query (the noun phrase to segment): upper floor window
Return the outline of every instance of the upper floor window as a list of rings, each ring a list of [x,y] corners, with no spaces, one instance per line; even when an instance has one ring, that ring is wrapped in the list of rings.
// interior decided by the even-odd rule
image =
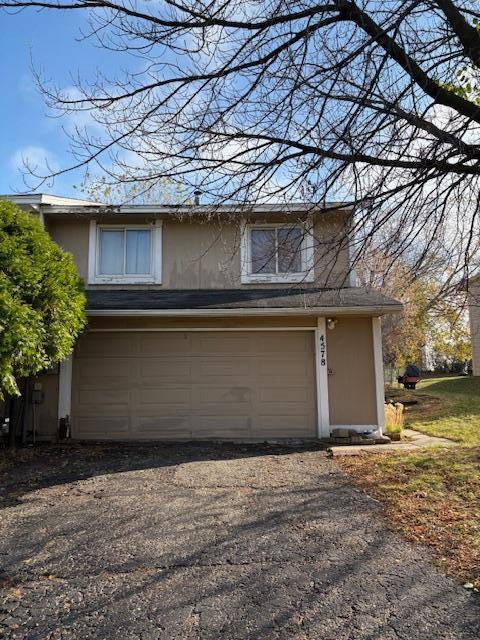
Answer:
[[[89,268],[89,282],[95,284],[117,283],[124,284],[161,283],[161,226],[158,222],[154,225],[99,225],[92,221],[90,231]]]
[[[268,282],[292,283],[313,280],[313,244],[308,225],[298,224],[293,225],[277,224],[247,224],[243,226],[241,259],[242,267],[242,283]]]

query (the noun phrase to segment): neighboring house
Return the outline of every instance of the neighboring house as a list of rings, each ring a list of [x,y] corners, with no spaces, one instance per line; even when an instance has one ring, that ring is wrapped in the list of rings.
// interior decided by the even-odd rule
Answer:
[[[310,438],[329,435],[333,426],[348,426],[360,430],[382,427],[384,398],[380,315],[401,311],[401,304],[378,293],[354,287],[344,230],[352,223],[347,204],[330,204],[323,209],[297,205],[222,206],[214,209],[206,205],[177,206],[137,205],[115,207],[35,195],[8,198],[39,214],[52,239],[72,254],[86,285],[88,326],[73,355],[55,371],[43,374],[35,381],[44,394],[44,402],[36,408],[38,438],[56,438],[59,419],[69,417],[72,438],[93,440],[231,438],[248,440],[291,437]]]
[[[480,275],[470,279],[468,286],[468,302],[469,312],[470,330],[472,345],[472,353],[473,375],[477,376],[480,375]]]

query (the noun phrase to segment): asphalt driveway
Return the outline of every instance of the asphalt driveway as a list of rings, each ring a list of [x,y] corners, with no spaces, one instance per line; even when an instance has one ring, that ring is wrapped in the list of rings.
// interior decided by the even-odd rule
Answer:
[[[1,478],[0,545],[3,637],[8,638],[39,639],[243,639],[400,640],[478,639],[480,635],[480,608],[477,596],[435,570],[425,550],[406,543],[386,528],[377,503],[351,486],[338,469],[319,451],[263,446],[107,446],[47,450],[43,456],[12,469]]]

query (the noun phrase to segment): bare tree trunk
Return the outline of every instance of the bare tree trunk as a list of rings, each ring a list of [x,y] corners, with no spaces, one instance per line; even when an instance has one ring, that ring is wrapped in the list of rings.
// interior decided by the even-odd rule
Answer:
[[[19,436],[21,435],[19,428],[23,421],[23,419],[26,409],[27,395],[26,397],[27,385],[27,379],[23,379],[19,381],[19,385],[22,395],[20,396],[11,396],[7,399],[8,405],[9,428],[7,442],[7,446],[11,448],[15,447],[19,440]]]

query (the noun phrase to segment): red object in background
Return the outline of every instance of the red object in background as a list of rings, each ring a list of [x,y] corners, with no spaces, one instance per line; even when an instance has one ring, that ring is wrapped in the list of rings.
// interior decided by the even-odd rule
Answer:
[[[404,387],[407,389],[414,389],[416,388],[416,384],[420,381],[420,377],[406,376],[404,376],[403,381]]]
[[[404,375],[397,378],[397,381],[401,384],[407,389],[415,389],[417,384],[420,380],[420,371],[416,366],[412,365],[407,365]]]

